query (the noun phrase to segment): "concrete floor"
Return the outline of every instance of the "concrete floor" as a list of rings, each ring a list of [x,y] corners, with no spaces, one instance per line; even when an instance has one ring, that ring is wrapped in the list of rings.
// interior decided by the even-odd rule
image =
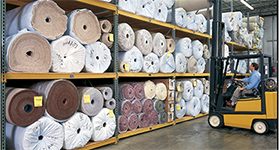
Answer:
[[[186,122],[169,127],[150,132],[120,140],[117,145],[111,145],[98,149],[101,150],[189,150],[219,150],[223,149],[230,150],[266,150],[277,149],[277,131],[271,132],[265,135],[258,135],[253,132],[249,130],[239,129],[234,128],[212,129],[207,123],[207,116],[202,118]]]

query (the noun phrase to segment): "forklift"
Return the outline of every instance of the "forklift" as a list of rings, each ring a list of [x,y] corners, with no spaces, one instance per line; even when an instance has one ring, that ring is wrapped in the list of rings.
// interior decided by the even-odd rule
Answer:
[[[209,125],[213,128],[220,128],[224,126],[241,128],[254,130],[258,134],[263,134],[267,133],[271,129],[277,128],[277,91],[267,91],[265,87],[265,80],[272,76],[271,57],[261,53],[255,54],[249,54],[243,55],[237,54],[232,54],[228,57],[222,57],[223,37],[224,24],[222,22],[221,4],[221,0],[213,0],[214,5],[213,20],[213,28],[212,53],[210,63],[210,104],[210,108],[209,112],[208,121]],[[224,94],[223,89],[227,76],[227,69],[233,60],[236,65],[232,68],[237,68],[240,60],[248,60],[250,59],[259,59],[259,71],[261,74],[261,81],[257,89],[255,89],[253,93],[245,95],[239,98],[234,108],[228,107],[226,105],[226,100],[229,100],[232,96],[234,91],[238,86],[243,87],[244,83],[235,79],[237,75],[237,69],[233,69],[233,75],[231,81],[232,83]],[[265,70],[265,62],[267,61],[268,71]]]

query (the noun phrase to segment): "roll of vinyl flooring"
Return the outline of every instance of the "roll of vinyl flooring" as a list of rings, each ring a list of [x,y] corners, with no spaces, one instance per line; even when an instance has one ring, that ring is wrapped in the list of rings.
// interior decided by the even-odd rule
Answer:
[[[203,14],[197,14],[195,18],[196,26],[197,24],[198,30],[196,30],[202,33],[205,33],[207,30],[207,21]]]
[[[102,33],[108,33],[112,31],[112,25],[110,21],[105,19],[106,20],[101,20],[99,21],[100,25],[100,26]]]
[[[156,93],[156,85],[150,80],[146,81],[144,84],[144,88],[145,98],[149,99],[153,99],[155,97]]]
[[[145,30],[146,29],[142,29],[135,32],[136,39],[135,40],[135,46],[141,51],[143,55],[147,55],[151,53],[153,48],[153,41],[152,36],[149,31]]]
[[[20,150],[41,149],[61,149],[63,145],[64,134],[63,127],[62,125],[54,121],[47,117],[43,117],[38,120],[32,124],[24,128],[19,126],[15,126],[8,123],[6,123],[6,129],[7,145],[7,149]]]
[[[78,9],[71,12],[70,11],[68,22],[68,26],[67,33],[71,36],[78,40],[80,43],[85,44],[91,44],[95,42],[100,39],[101,35],[101,29],[99,21],[95,14],[90,10],[86,9]]]
[[[167,122],[168,116],[166,112],[163,112],[159,113],[159,124],[163,124],[163,123]]]
[[[132,49],[126,52],[122,52],[119,54],[120,64],[120,71],[123,72],[140,72],[142,70],[143,66],[143,57],[142,53],[138,50],[138,48],[134,46]]]
[[[167,21],[168,13],[168,9],[167,7],[163,1],[164,0],[154,0],[154,7],[155,5],[153,16],[155,20],[159,20],[160,21],[165,22]]]
[[[193,97],[191,100],[186,102],[186,115],[195,116],[196,116],[200,113],[201,109],[201,103],[198,97]]]
[[[104,99],[107,100],[109,100],[113,98],[113,91],[111,87],[107,86],[99,86],[101,87],[96,87],[102,94]]]
[[[176,49],[175,47],[176,52],[178,52],[182,53],[187,57],[191,57],[193,53],[192,47],[192,43],[190,38],[183,38],[179,40],[178,41],[176,44]]]
[[[143,66],[143,71],[147,73],[158,73],[160,68],[160,62],[159,58],[156,54],[152,53],[149,54],[145,56],[144,55]]]
[[[175,69],[176,67],[176,72],[181,73],[185,73],[187,69],[187,60],[184,54],[182,53],[176,53],[175,58],[175,62],[176,66]]]
[[[125,23],[122,23],[118,25],[118,31],[119,29],[118,36],[118,42],[120,49],[120,50],[124,51],[128,51],[133,48],[135,41],[135,34],[133,30],[129,24]]]
[[[148,99],[144,99],[142,102],[142,104],[143,110],[142,108],[143,113],[147,113],[147,114],[151,112],[153,109],[153,104],[152,100]]]
[[[177,103],[175,108],[176,108],[175,114],[178,119],[179,119],[185,116],[186,112],[186,104],[185,100],[182,99],[180,102],[181,103]]]
[[[158,124],[159,118],[159,117],[158,113],[154,110],[152,110],[148,115],[149,122],[149,126],[155,125]]]
[[[128,123],[128,118],[126,116],[122,115],[118,117],[118,129],[119,133],[122,133],[127,132],[129,124]]]
[[[125,84],[121,84],[120,87],[120,96],[122,100],[127,100],[132,101],[134,99],[135,95],[135,93],[132,85],[127,83]]]
[[[203,44],[198,40],[196,40],[192,42],[193,55],[195,59],[199,59],[202,58],[203,54],[204,48]]]
[[[171,37],[170,39],[166,39],[167,48],[167,52],[172,53],[175,51],[175,42]]]
[[[206,80],[205,80],[203,84],[204,86],[204,94],[205,94],[209,95],[210,93],[210,81]]]
[[[144,113],[140,113],[138,116],[139,120],[139,127],[142,128],[148,127],[150,124],[150,120],[148,114]]]
[[[168,94],[168,90],[165,84],[163,83],[158,83],[157,82],[155,91],[156,95],[155,98],[162,101],[166,99]]]
[[[20,29],[19,28],[19,18],[18,20],[20,13],[20,12],[22,8],[20,7],[18,7],[11,10],[7,11],[6,10],[5,25],[5,33],[6,37],[16,34]]]
[[[201,101],[201,113],[209,113],[209,95],[205,94],[203,94],[203,95],[200,101]]]
[[[205,58],[201,58],[197,60],[197,73],[204,73],[206,65],[206,63],[204,59]]]
[[[130,101],[126,100],[122,102],[121,107],[121,114],[127,116],[129,116],[132,112],[133,111],[132,108],[132,103]]]
[[[163,101],[159,100],[155,100],[154,103],[154,107],[155,111],[159,113],[164,112],[165,105]]]
[[[64,141],[63,148],[66,149],[74,149],[82,147],[84,147],[91,138],[93,130],[93,127],[90,118],[86,115],[82,113],[78,112],[77,112],[67,121],[62,124],[64,129]]]
[[[46,112],[45,114],[56,121],[62,122],[65,121],[71,117],[78,110],[80,103],[78,96],[78,94],[77,89],[73,83],[67,80],[54,80],[52,81],[40,82],[32,86],[32,90],[33,89],[39,94],[43,96],[44,102],[46,108]]]
[[[38,107],[34,105],[34,98],[39,95],[38,93],[30,89],[16,88],[5,91],[7,92],[6,93],[6,111],[5,109],[6,114],[6,118],[8,122],[14,125],[21,126],[27,126],[33,123],[43,116],[43,115],[45,111],[45,107],[44,102],[43,104],[44,98],[42,101],[42,105]]]
[[[49,70],[51,66],[51,48],[47,40],[38,34],[24,30],[23,30],[18,33],[12,36],[7,38],[5,46],[5,49],[7,53],[6,55],[6,59],[8,70],[12,72],[36,72],[40,73],[49,72]]]
[[[165,73],[170,73],[174,72],[176,65],[175,67],[175,62],[173,54],[169,53],[165,53],[160,59],[160,72]]]
[[[105,44],[108,48],[112,48],[113,44],[113,42],[110,38],[109,35],[110,37],[110,33],[103,33],[101,37],[100,41]]]
[[[186,17],[187,13],[186,13],[185,9],[181,8],[176,8],[175,11],[175,21],[176,25],[181,26],[179,27],[183,27],[185,28],[187,24],[186,24],[187,22]],[[170,10],[168,14],[167,22],[171,22],[172,21],[171,12]]]
[[[52,50],[51,52],[52,60],[52,64],[51,71],[59,73],[79,73],[84,68],[85,62],[85,47],[81,44],[75,39],[69,36],[64,36],[52,42],[51,45]]]
[[[138,5],[138,1],[136,0],[121,0],[118,2],[118,6],[120,10],[124,10],[130,12],[135,13]]]
[[[132,103],[132,111],[136,113],[136,114],[140,114],[138,113],[142,112],[143,107],[142,104],[140,100],[134,100]]]
[[[109,67],[111,63],[112,59],[111,55],[110,50],[104,43],[100,42],[95,42],[95,43],[87,45],[86,46],[86,50],[85,65],[84,70],[91,73],[104,73]]]
[[[30,31],[35,31],[42,35],[48,39],[50,40],[54,40],[62,36],[66,30],[67,28],[67,16],[65,15],[65,11],[58,6],[54,1],[50,0],[39,0],[41,1],[36,1],[29,3],[23,7],[21,11],[18,20],[19,18],[19,28],[22,29],[26,28]]]
[[[105,101],[105,108],[107,108],[111,110],[114,110],[116,107],[116,101],[113,97],[112,99],[108,100]]]
[[[166,51],[167,47],[166,40],[163,34],[161,33],[157,33],[153,34],[153,52],[160,57],[163,56]]]
[[[194,92],[194,88],[192,82],[190,81],[185,81],[183,82],[184,86],[183,94],[182,95],[184,100],[186,101],[190,101],[193,97]]]
[[[154,1],[152,0],[140,0],[142,1],[137,1],[137,3],[136,14],[151,18],[154,18],[154,14],[155,8]]]
[[[199,100],[202,96],[204,92],[204,87],[202,81],[198,79],[194,79],[193,78],[192,83],[194,87],[194,96],[199,98]]]
[[[144,91],[144,83],[142,82],[136,82],[138,83],[134,83],[132,84],[134,91],[136,101],[137,100],[143,100],[145,96]]]
[[[130,131],[132,131],[138,128],[139,124],[139,120],[137,114],[133,113],[129,115],[128,120],[128,127]]]
[[[210,59],[211,55],[208,47],[205,43],[204,45],[204,50],[203,55],[204,59]]]
[[[114,114],[113,111],[106,108],[104,108],[94,117],[92,117],[93,131],[92,137],[91,140],[96,141],[102,141],[111,138],[114,134],[116,127],[116,119]]]
[[[95,116],[100,112],[104,105],[104,100],[102,94],[98,89],[91,87],[80,87],[79,89],[78,87],[79,96],[81,101],[80,103],[80,107],[79,109],[84,113],[89,116]]]
[[[198,70],[197,65],[197,61],[192,55],[188,60],[187,65],[188,63],[187,68],[188,72],[191,73],[197,73]]]

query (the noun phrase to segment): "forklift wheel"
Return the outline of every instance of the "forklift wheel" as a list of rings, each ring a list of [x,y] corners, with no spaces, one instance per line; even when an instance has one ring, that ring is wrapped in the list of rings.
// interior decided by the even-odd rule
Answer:
[[[223,126],[223,119],[220,115],[214,114],[212,115],[210,115],[208,119],[208,121],[209,125],[213,128],[219,128]]]
[[[258,134],[266,134],[264,133],[268,132],[268,126],[266,122],[261,120],[258,120],[254,122],[253,125],[253,130]]]

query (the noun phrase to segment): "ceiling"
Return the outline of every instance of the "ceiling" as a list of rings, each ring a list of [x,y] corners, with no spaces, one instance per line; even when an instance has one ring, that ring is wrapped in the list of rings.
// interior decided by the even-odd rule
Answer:
[[[253,11],[240,2],[240,0],[222,0],[222,8],[223,12],[230,12],[231,10],[231,1],[233,1],[233,11],[241,11],[246,17],[248,11],[249,13],[249,15],[252,16],[258,15],[262,16],[277,15],[278,0],[246,0],[250,5],[254,7],[254,9]]]

